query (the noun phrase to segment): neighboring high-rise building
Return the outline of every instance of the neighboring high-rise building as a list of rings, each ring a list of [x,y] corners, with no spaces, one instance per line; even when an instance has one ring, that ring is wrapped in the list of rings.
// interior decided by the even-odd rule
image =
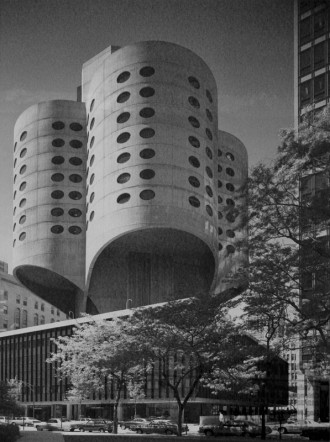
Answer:
[[[14,143],[14,274],[25,287],[65,312],[99,314],[111,320],[121,310],[156,303],[175,297],[181,299],[203,291],[214,293],[242,283],[227,276],[246,262],[246,256],[235,243],[247,233],[239,228],[241,211],[245,209],[245,200],[239,197],[248,173],[247,153],[243,143],[231,134],[218,130],[218,92],[213,74],[202,59],[189,50],[174,44],[155,41],[137,43],[122,48],[109,47],[84,64],[82,74],[81,102],[58,100],[33,105],[20,116],[15,126]],[[69,321],[64,324],[41,326],[26,331],[15,331],[0,338],[0,379],[17,378],[33,387],[33,391],[23,391],[22,402],[39,407],[42,418],[61,413],[79,415],[79,404],[68,404],[65,398],[66,384],[58,382],[46,359],[54,348],[50,338],[71,334],[76,322]],[[172,396],[161,387],[156,372],[148,382],[147,397],[142,400],[150,415],[170,407]],[[100,413],[109,413],[109,399],[98,397],[85,403],[91,410],[96,407]],[[205,404],[204,413],[209,414],[214,404],[218,412],[223,401],[202,396],[195,403]],[[229,413],[258,414],[258,407],[240,406],[223,405]],[[201,405],[193,405],[195,419],[202,412]],[[280,361],[283,367],[282,373],[286,373],[286,362]]]
[[[294,75],[295,95],[294,99],[295,123],[297,128],[306,107],[310,106],[316,112],[323,109],[330,102],[330,2],[326,0],[295,0],[295,9],[294,48],[295,52]],[[291,356],[298,357],[303,371],[298,370],[296,374],[297,378],[297,393],[296,404],[299,418],[305,418],[324,421],[329,421],[329,379],[325,377],[316,377],[308,372],[305,367],[310,365],[311,357],[308,351],[304,350]],[[329,179],[320,171],[316,174],[311,172],[302,178],[302,195],[315,195],[329,186]],[[310,285],[303,290],[312,290],[314,286]],[[324,237],[325,242],[329,239],[328,232]]]
[[[235,241],[245,233],[238,230],[240,203],[236,198],[247,177],[247,152],[242,142],[232,135],[218,130],[218,110],[217,87],[211,71],[201,58],[183,47],[163,42],[141,42],[121,48],[109,47],[84,64],[82,72],[82,102],[59,100],[40,103],[30,107],[20,116],[15,127],[14,166],[14,275],[29,289],[66,312],[73,311],[77,317],[81,312],[96,314],[156,303],[172,297],[183,298],[204,291],[215,292],[227,287],[226,274],[246,259],[243,253],[235,248]]]
[[[64,320],[69,317],[61,311],[29,291],[18,282],[13,276],[8,273],[8,264],[0,260],[0,332],[35,326]]]

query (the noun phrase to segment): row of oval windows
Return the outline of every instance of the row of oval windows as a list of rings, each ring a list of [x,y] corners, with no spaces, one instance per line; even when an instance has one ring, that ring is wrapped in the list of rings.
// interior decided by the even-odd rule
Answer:
[[[68,229],[69,233],[76,235],[80,234],[82,232],[82,228],[79,226],[73,225],[75,226],[70,226]],[[60,225],[55,225],[50,228],[51,232],[55,234],[59,234],[64,232],[64,227]],[[21,232],[19,236],[19,240],[23,242],[26,238],[26,232]]]
[[[139,72],[139,74],[143,77],[150,77],[154,75],[155,73],[155,69],[151,66],[146,66],[142,68],[141,68]],[[117,83],[121,84],[125,82],[130,78],[131,74],[129,71],[124,71],[118,75],[117,79]],[[192,76],[189,76],[188,79],[189,84],[197,90],[201,88],[199,80],[196,77]],[[206,91],[206,96],[210,102],[210,103],[214,102],[211,94],[209,90],[207,88]],[[91,112],[94,106],[94,100],[93,99],[90,106],[90,110]]]
[[[51,180],[54,182],[60,182],[64,180],[64,175],[60,173],[56,173],[51,176]],[[74,183],[79,183],[82,181],[82,177],[80,175],[76,174],[72,174],[69,176],[69,180]],[[24,181],[20,184],[19,189],[19,191],[21,191],[25,190],[27,186],[27,182],[25,181]],[[14,200],[16,196],[16,190],[14,193]]]
[[[143,129],[139,132],[140,137],[145,139],[152,138],[155,134],[155,130],[152,128],[148,127]],[[126,142],[130,139],[131,134],[128,132],[123,132],[117,136],[117,143],[122,144]],[[189,142],[193,147],[198,148],[200,147],[200,142],[197,138],[193,136],[189,136],[188,139]],[[211,139],[212,141],[213,137],[212,132],[207,128],[206,127],[205,132],[210,141]]]
[[[68,214],[72,217],[77,218],[81,216],[82,216],[82,211],[76,208],[73,208],[68,210]],[[53,208],[51,211],[51,215],[57,217],[64,215],[64,210],[61,208]],[[26,221],[26,215],[22,215],[19,219],[19,224],[23,225]],[[15,222],[13,229],[14,230],[15,230],[16,224]]]
[[[83,127],[80,123],[74,122],[69,124],[69,128],[74,131],[77,132],[82,130],[84,128]],[[53,123],[52,124],[52,128],[56,130],[60,130],[65,128],[65,123],[61,121],[57,121]],[[23,131],[20,136],[19,141],[22,142],[27,138],[28,131]],[[14,151],[15,151],[17,146],[17,142],[15,142],[14,147]]]
[[[82,198],[82,194],[80,192],[76,191],[70,191],[68,195],[70,199],[75,200],[79,200]],[[51,193],[51,197],[54,199],[62,199],[64,196],[64,192],[60,190],[56,190]],[[22,208],[26,206],[27,200],[28,199],[24,198],[19,202],[19,207]],[[16,210],[14,208],[14,215],[16,211]]]
[[[226,248],[226,252],[227,250],[228,254],[232,254],[235,253],[235,247],[232,245],[227,245]],[[218,245],[218,250],[221,251],[223,250],[223,246],[220,242]]]

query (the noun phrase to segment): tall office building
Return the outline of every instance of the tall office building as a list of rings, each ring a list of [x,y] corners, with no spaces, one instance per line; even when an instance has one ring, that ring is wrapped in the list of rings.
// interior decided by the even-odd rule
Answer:
[[[218,291],[229,286],[224,278],[228,272],[246,260],[243,252],[236,250],[235,241],[245,233],[237,229],[240,208],[245,202],[235,199],[247,177],[247,154],[244,145],[235,136],[218,130],[218,101],[217,86],[211,71],[201,58],[185,48],[165,42],[141,42],[121,48],[109,47],[84,64],[82,71],[82,102],[59,100],[40,103],[30,107],[20,116],[15,127],[14,146],[14,274],[28,288],[66,312],[73,311],[77,317],[81,312],[96,314],[156,303],[172,297],[185,298],[200,292]]]
[[[295,15],[294,46],[295,52],[294,75],[295,95],[294,99],[295,123],[297,128],[301,117],[308,105],[316,112],[321,110],[330,102],[330,3],[326,0],[295,0]],[[295,375],[297,388],[297,407],[299,417],[315,420],[329,421],[329,379],[325,377],[316,377],[309,373],[311,358],[308,349],[304,350],[298,355],[303,372],[298,371]],[[302,195],[314,195],[327,188],[330,192],[329,178],[320,171],[316,174],[312,172],[302,178]],[[329,240],[329,232],[323,232],[325,242]],[[304,292],[313,290],[312,286],[304,287]],[[295,363],[297,355],[293,353]]]

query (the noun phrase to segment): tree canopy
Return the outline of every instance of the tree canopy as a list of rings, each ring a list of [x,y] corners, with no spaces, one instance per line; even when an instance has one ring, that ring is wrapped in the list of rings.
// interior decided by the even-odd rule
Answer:
[[[11,416],[20,415],[24,412],[24,408],[17,402],[16,398],[17,394],[15,386],[9,382],[4,381],[0,381],[0,414],[6,416]]]

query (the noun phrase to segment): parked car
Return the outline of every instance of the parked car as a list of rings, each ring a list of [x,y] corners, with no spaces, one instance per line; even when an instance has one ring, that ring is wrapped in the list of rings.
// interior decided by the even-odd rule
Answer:
[[[42,423],[42,421],[35,419],[32,417],[28,417],[22,416],[24,417],[15,417],[8,422],[13,423],[14,423],[21,426],[28,426],[30,427],[35,426]]]
[[[72,431],[79,430],[80,430],[81,425],[85,424],[86,422],[90,420],[90,418],[80,418],[77,420],[70,421],[70,426],[69,431],[74,432]]]
[[[68,419],[64,418],[52,418],[47,421],[47,422],[35,425],[37,431],[70,431],[71,426],[72,422]]]
[[[244,436],[248,436],[253,437],[260,436],[262,433],[262,426],[255,423],[256,422],[245,420],[235,420],[235,423],[237,423],[242,426],[242,431],[241,435]],[[272,429],[267,425],[266,424],[265,431],[266,429],[266,434],[272,433]]]
[[[302,430],[301,435],[301,436],[306,437],[307,437],[311,440],[324,440],[329,441],[330,439],[330,429],[329,425],[327,426],[320,424],[319,427],[307,427]]]
[[[148,422],[138,425],[135,430],[138,434],[150,434],[154,433],[171,435],[172,434],[178,434],[178,425],[170,421],[160,420],[154,420],[149,422]]]
[[[314,421],[308,420],[296,420],[294,422],[291,418],[289,421],[284,422],[280,425],[279,423],[271,424],[270,425],[271,428],[274,429],[283,434],[291,433],[295,433],[300,434],[305,427],[315,426],[319,426],[320,424]]]
[[[88,431],[90,432],[94,431],[107,432],[112,433],[113,429],[113,425],[111,421],[107,421],[103,419],[89,419],[88,421],[80,425],[79,430],[85,432],[83,431]]]
[[[243,425],[238,421],[226,421],[224,422],[220,422],[216,425],[212,424],[205,424],[200,426],[199,429],[199,433],[203,433],[207,436],[230,435],[235,435],[239,436],[243,434],[244,432]]]
[[[137,426],[149,422],[147,419],[143,418],[135,418],[130,420],[124,421],[120,421],[119,424],[122,429],[126,429],[135,430]]]

